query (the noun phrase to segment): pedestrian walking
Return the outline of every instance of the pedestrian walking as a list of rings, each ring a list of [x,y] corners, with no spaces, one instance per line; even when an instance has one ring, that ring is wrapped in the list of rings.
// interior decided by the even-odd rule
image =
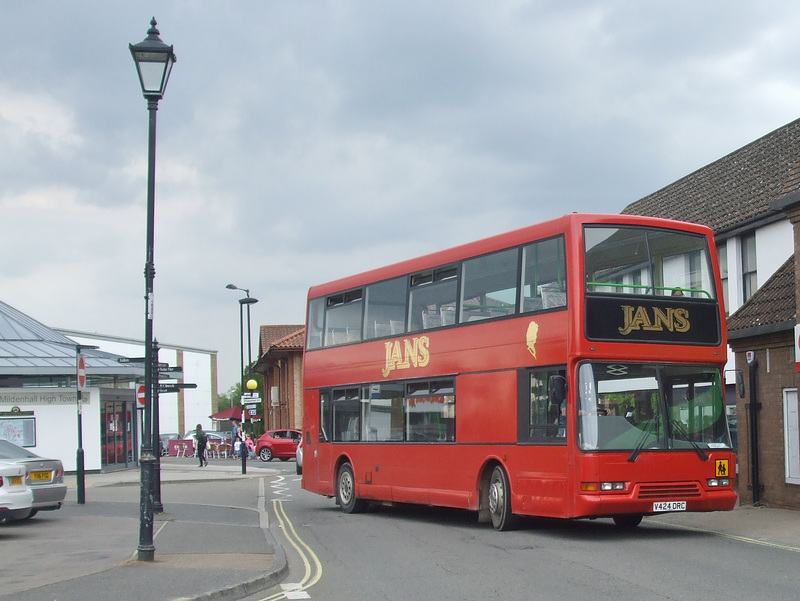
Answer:
[[[197,456],[199,459],[199,467],[203,467],[209,465],[206,456],[206,448],[208,440],[208,436],[203,430],[201,424],[197,424],[195,432],[195,438],[197,442]]]

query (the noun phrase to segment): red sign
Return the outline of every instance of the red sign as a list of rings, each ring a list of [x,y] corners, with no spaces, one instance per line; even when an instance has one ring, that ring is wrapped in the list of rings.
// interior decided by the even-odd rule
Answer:
[[[140,385],[137,389],[137,401],[139,405],[144,406],[145,404],[145,387],[144,385]]]
[[[79,390],[82,391],[85,389],[86,383],[86,378],[85,359],[83,355],[79,353],[78,357],[77,372],[77,385]]]

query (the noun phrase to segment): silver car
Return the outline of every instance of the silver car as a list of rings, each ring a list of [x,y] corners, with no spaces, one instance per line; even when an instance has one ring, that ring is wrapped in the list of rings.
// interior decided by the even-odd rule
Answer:
[[[26,515],[15,519],[27,519],[32,517],[41,510],[56,510],[60,508],[66,495],[67,487],[63,480],[64,472],[63,464],[60,460],[43,458],[22,447],[8,441],[0,439],[0,461],[17,464],[25,469],[25,483],[32,490],[33,500],[30,512]]]

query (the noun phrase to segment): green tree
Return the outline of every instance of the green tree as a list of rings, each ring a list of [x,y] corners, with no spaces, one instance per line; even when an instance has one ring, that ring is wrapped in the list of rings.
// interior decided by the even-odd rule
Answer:
[[[218,412],[239,405],[241,397],[242,391],[240,382],[238,382],[230,387],[226,393],[218,393]]]

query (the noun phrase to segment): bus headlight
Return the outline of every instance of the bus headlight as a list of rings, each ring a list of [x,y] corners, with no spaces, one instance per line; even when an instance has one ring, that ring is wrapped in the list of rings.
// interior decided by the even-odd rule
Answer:
[[[598,482],[581,482],[580,489],[583,492],[610,491],[625,491],[625,482],[600,482],[598,487]]]
[[[707,480],[708,487],[730,487],[730,478],[713,478]]]

